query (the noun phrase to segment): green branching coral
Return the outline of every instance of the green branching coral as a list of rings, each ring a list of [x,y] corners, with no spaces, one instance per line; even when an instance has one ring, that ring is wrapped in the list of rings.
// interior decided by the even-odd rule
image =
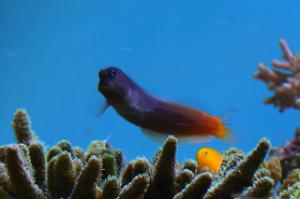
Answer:
[[[14,116],[12,124],[17,142],[20,143],[22,143],[28,146],[29,145],[37,139],[35,135],[31,130],[31,126],[29,117],[26,111],[22,109],[18,109],[20,110],[17,110]]]
[[[40,189],[44,192],[46,192],[46,162],[44,152],[43,145],[39,143],[34,143],[30,145],[28,149],[31,162],[33,170],[33,176],[36,183]]]
[[[104,181],[103,190],[100,198],[103,199],[114,199],[118,197],[120,189],[119,183],[117,178],[115,177],[110,177]]]
[[[159,158],[155,166],[155,172],[153,178],[153,180],[150,186],[148,193],[145,198],[163,198],[167,199],[171,198],[174,194],[175,188],[174,179],[175,181],[175,166],[176,162],[175,157],[176,153],[177,143],[176,139],[173,137],[169,137],[166,141],[163,147]]]
[[[71,155],[72,159],[73,157],[74,159],[75,155],[72,145],[69,141],[65,140],[61,140],[63,141],[58,142],[56,146],[61,150],[59,151],[63,151],[66,152]]]
[[[118,172],[117,162],[115,156],[113,154],[109,154],[107,153],[103,155],[102,161],[103,167],[102,178],[105,179],[109,176],[116,176]]]
[[[271,173],[268,169],[264,168],[261,168],[256,171],[252,179],[252,185],[244,191],[241,197],[239,198],[262,198],[260,199],[268,198],[272,195],[272,191],[274,186],[274,180],[270,177]]]
[[[131,182],[122,189],[118,198],[121,199],[138,199],[144,196],[144,194],[146,191],[149,185],[149,177],[145,175],[137,175],[139,176],[135,176]]]
[[[24,162],[21,155],[20,154],[18,147],[14,146],[12,146],[7,148],[6,153],[6,164],[10,181],[12,185],[12,187],[17,198],[32,199],[38,199],[45,198],[45,196],[40,188],[34,183],[30,173],[25,169]]]
[[[253,175],[263,161],[266,154],[271,144],[265,139],[263,139],[259,142],[257,147],[240,161],[237,163],[236,167],[232,169],[222,178],[217,181],[208,191],[204,198],[204,199],[225,198],[223,199],[232,198],[236,194],[241,192],[247,186],[251,185]],[[227,169],[221,169],[222,171]]]
[[[182,190],[193,180],[194,176],[194,175],[191,171],[187,169],[182,169],[184,170],[179,171],[175,179],[175,186],[176,192],[180,192]]]
[[[61,149],[58,147],[56,146],[52,148],[48,151],[47,158],[46,157],[47,161],[48,163],[52,158],[61,153]]]
[[[32,199],[58,199],[62,198],[69,199],[202,199],[224,199],[255,197],[268,198],[272,192],[274,185],[271,169],[267,166],[260,166],[269,147],[269,143],[266,139],[262,139],[254,150],[247,155],[236,149],[230,149],[224,155],[222,166],[218,174],[206,172],[201,173],[196,162],[192,160],[186,160],[182,166],[176,161],[177,140],[172,136],[167,139],[161,149],[158,150],[151,162],[144,157],[137,158],[124,165],[122,152],[109,146],[106,141],[93,141],[86,152],[82,149],[74,146],[66,140],[60,141],[46,152],[44,145],[39,142],[31,132],[28,116],[24,110],[18,110],[13,120],[18,144],[0,147],[0,199],[13,199],[17,198]],[[294,196],[298,194],[295,183],[288,196]]]
[[[151,170],[149,170],[150,168],[148,160],[145,158],[139,158],[137,159],[132,161],[128,163],[128,164],[123,171],[123,173],[121,177],[122,187],[126,185],[132,181],[132,179],[136,176],[140,174],[143,174],[148,172]]]
[[[240,198],[248,199],[249,198],[258,198],[265,199],[270,198],[272,194],[272,190],[274,183],[272,179],[267,177],[263,177],[253,183],[253,185],[246,190]]]
[[[97,185],[96,185],[98,177],[100,176],[101,170],[101,162],[96,158],[91,157],[93,158],[90,158],[87,164],[80,174],[74,187],[73,190],[72,194],[70,198],[72,199],[89,198],[94,198],[98,195],[97,189]]]
[[[230,148],[230,149],[226,151],[223,157],[223,161],[222,162],[221,167],[218,173],[218,178],[222,178],[226,176],[232,169],[236,167],[239,162],[244,158],[244,154],[242,151],[235,148]]]
[[[86,153],[85,159],[86,161],[92,156],[102,159],[102,177],[101,175],[102,180],[104,180],[109,176],[115,176],[119,175],[122,167],[123,161],[123,156],[121,151],[116,149],[112,149],[108,144],[106,141],[93,141],[88,148],[87,155]]]
[[[1,193],[2,193],[7,196],[8,195],[13,194],[13,190],[12,185],[9,178],[7,171],[7,170],[4,163],[0,163],[0,181]],[[6,197],[1,197],[4,198]]]
[[[75,173],[74,168],[70,154],[66,152],[63,152],[55,158],[51,160],[53,163],[51,175],[48,176],[48,183],[49,191],[50,195],[54,198],[65,198],[71,194],[73,186],[74,186],[75,182]]]
[[[190,171],[194,174],[196,174],[198,171],[197,172],[198,168],[197,164],[194,160],[188,159],[190,160],[186,160],[183,165],[182,170],[186,169]]]
[[[190,184],[186,186],[186,188],[182,191],[175,195],[174,199],[193,199],[202,198],[210,186],[212,182],[212,174],[208,173],[203,173],[199,175],[190,183]]]

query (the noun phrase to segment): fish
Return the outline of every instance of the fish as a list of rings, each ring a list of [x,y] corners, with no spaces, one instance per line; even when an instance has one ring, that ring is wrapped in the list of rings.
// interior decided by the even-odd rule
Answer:
[[[142,132],[151,138],[160,142],[165,140],[166,136],[173,135],[181,142],[197,143],[209,141],[211,138],[215,137],[223,140],[229,137],[231,133],[224,123],[219,117],[211,115],[203,111],[191,107],[160,99],[148,93],[119,68],[112,66],[99,70],[99,77],[98,90],[104,97],[106,101],[106,108],[112,106],[118,114],[128,121],[141,128]]]
[[[197,151],[196,155],[196,159],[199,166],[201,172],[208,171],[206,170],[212,171],[216,174],[219,170],[221,166],[223,160],[223,156],[220,152],[215,150],[211,148],[201,148]]]

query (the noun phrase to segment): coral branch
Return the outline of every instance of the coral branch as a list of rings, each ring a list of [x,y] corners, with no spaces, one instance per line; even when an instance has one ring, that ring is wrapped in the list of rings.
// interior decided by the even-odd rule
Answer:
[[[20,109],[16,111],[13,119],[12,125],[14,129],[16,139],[18,143],[22,143],[28,146],[34,141],[36,140],[36,137],[31,130],[30,121],[29,116],[28,116],[26,111],[22,109]]]
[[[79,199],[83,198],[96,199],[97,195],[97,190],[96,183],[101,171],[101,165],[99,160],[95,158],[90,158],[87,164],[87,165],[80,174],[71,196],[70,199]]]
[[[254,182],[253,183],[250,187],[245,190],[240,198],[242,199],[255,198],[260,198],[265,199],[269,198],[272,194],[272,192],[274,185],[274,180],[270,177],[271,173],[268,169],[264,168],[261,168],[256,171],[254,176],[252,180]]]
[[[175,185],[176,191],[177,193],[183,190],[186,186],[188,184],[193,180],[194,176],[194,175],[190,170],[186,169],[182,170],[177,174],[175,181]]]
[[[193,174],[196,174],[197,170],[197,165],[196,161],[189,159],[190,160],[186,160],[184,163],[182,170],[186,169],[190,170]]]
[[[104,183],[103,189],[102,196],[101,198],[106,199],[114,199],[118,197],[120,189],[118,182],[118,179],[115,177],[109,177]]]
[[[102,164],[103,164],[102,173],[102,179],[104,180],[109,176],[116,176],[118,171],[117,162],[117,161],[114,155],[106,153],[106,154],[103,155]]]
[[[0,186],[2,189],[3,194],[6,193],[13,194],[13,190],[12,185],[9,178],[6,167],[5,168],[5,164],[1,163],[0,164]]]
[[[265,102],[267,104],[272,104],[276,107],[278,106],[281,113],[287,108],[293,108],[300,109],[300,98],[299,100],[300,94],[300,56],[296,54],[292,53],[286,41],[284,40],[280,40],[279,43],[281,49],[283,53],[283,58],[287,61],[285,62],[278,61],[273,59],[272,64],[273,68],[272,70],[268,69],[265,65],[261,64],[258,65],[260,72],[254,74],[254,77],[261,80],[266,83],[269,89],[275,92],[274,96],[266,99]]]
[[[123,186],[129,183],[133,178],[134,177],[133,172],[133,162],[129,162],[131,163],[127,164],[123,171],[121,178],[121,180],[122,186]]]
[[[183,191],[174,196],[174,199],[195,199],[202,198],[210,186],[212,182],[212,174],[208,173],[204,173],[199,175],[198,175],[193,182],[188,185]]]
[[[243,160],[239,162],[237,166],[228,173],[217,185],[212,187],[207,193],[204,197],[204,199],[225,198],[223,199],[232,198],[233,193],[238,193],[245,187],[251,185],[253,175],[259,166],[262,162],[270,146],[270,144],[266,139],[262,139],[254,150],[246,156]]]
[[[75,156],[75,155],[72,145],[69,141],[65,140],[61,140],[63,141],[58,142],[56,146],[61,149],[59,150],[61,151],[68,152],[71,156],[73,159]]]
[[[155,172],[151,186],[150,192],[149,193],[152,199],[153,198],[162,198],[167,199],[171,198],[174,194],[175,188],[174,179],[175,181],[175,164],[176,162],[175,158],[177,145],[177,140],[172,136],[168,137],[162,149],[162,151],[160,156],[155,166]]]
[[[218,173],[218,177],[221,178],[225,177],[231,170],[237,166],[240,161],[244,158],[244,153],[241,151],[235,148],[231,148],[225,152],[221,166],[221,167]]]
[[[2,188],[0,186],[0,198],[3,199],[13,199],[13,197],[6,191]]]
[[[73,187],[75,183],[75,174],[71,157],[69,153],[65,152],[63,152],[57,157],[51,160],[48,165],[49,174],[48,177],[48,185],[49,191],[53,198],[58,198],[62,197],[64,198],[70,195],[72,191]]]
[[[263,177],[254,182],[254,184],[248,189],[247,189],[242,198],[269,198],[272,192],[271,192],[274,185],[274,183],[272,179],[268,177]]]
[[[24,168],[24,164],[22,161],[21,156],[17,147],[7,147],[6,161],[9,177],[13,188],[15,193],[18,198],[29,199],[41,199],[45,198],[42,191],[39,189],[37,185],[35,185],[29,173]]]
[[[47,162],[49,162],[52,158],[61,153],[61,149],[58,147],[56,146],[52,148],[48,151],[47,158]]]
[[[122,187],[127,184],[136,176],[140,174],[144,174],[144,173],[148,172],[149,168],[149,164],[147,160],[148,159],[143,158],[139,158],[139,159],[134,160],[129,163],[125,168],[123,172],[122,179]]]
[[[31,144],[28,149],[31,162],[33,169],[33,174],[35,181],[35,182],[39,187],[41,189],[45,192],[46,192],[46,165],[44,152],[43,147],[43,145],[39,143],[33,143],[35,144]]]
[[[147,176],[143,175],[138,175],[127,185],[121,190],[120,194],[118,199],[138,199],[142,197],[146,191],[148,186],[149,186],[149,179]]]

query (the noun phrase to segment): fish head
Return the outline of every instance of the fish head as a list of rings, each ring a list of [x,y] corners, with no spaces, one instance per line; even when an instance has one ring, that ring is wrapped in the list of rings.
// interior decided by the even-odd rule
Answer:
[[[99,71],[99,78],[100,80],[98,85],[98,89],[101,94],[105,97],[108,102],[113,103],[120,103],[126,96],[130,87],[129,80],[128,82],[129,79],[125,73],[120,69],[116,67],[111,66],[103,69]]]

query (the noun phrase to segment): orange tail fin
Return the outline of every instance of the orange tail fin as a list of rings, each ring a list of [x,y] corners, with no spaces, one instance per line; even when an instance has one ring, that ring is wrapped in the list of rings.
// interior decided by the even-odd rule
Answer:
[[[230,128],[226,127],[222,120],[219,118],[218,118],[220,122],[219,128],[215,134],[216,137],[226,142],[227,143],[231,144],[236,143],[236,138],[234,134],[232,132]]]
[[[217,130],[216,137],[223,140],[231,136],[231,132],[229,128],[227,128],[222,125],[222,126],[218,132]]]

